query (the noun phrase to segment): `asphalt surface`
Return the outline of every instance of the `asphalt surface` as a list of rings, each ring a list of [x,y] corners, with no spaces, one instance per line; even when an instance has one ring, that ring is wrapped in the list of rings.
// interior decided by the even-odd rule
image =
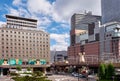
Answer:
[[[12,77],[5,76],[0,76],[0,81],[15,81],[10,78]]]
[[[54,81],[78,81],[78,78],[76,77],[65,75],[51,75],[53,76],[48,76],[48,79]],[[86,81],[83,79],[79,78],[79,81]]]

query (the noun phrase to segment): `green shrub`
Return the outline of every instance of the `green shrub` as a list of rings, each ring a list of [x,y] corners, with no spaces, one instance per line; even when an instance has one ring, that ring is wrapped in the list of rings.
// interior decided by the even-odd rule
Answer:
[[[28,66],[27,71],[31,71],[31,68],[29,67]]]
[[[19,76],[19,74],[15,73],[10,73],[11,76]]]
[[[16,69],[19,71],[23,70],[22,69],[22,67],[20,66],[16,66]]]
[[[26,76],[24,77],[16,77],[12,78],[13,80],[18,81],[50,81],[52,80],[48,80],[44,77],[38,77],[40,78]]]

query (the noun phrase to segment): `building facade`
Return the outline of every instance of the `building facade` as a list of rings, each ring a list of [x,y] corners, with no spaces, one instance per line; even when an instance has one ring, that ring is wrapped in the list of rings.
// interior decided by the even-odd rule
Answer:
[[[23,64],[33,64],[31,65],[40,64],[49,64],[50,62],[50,38],[48,33],[42,31],[37,29],[37,20],[33,19],[26,18],[14,16],[8,15],[6,15],[6,19],[7,19],[6,25],[0,27],[0,57],[1,61],[3,60],[5,61],[1,64],[4,65],[9,65],[7,64],[16,65],[18,60],[18,64],[22,65]]]
[[[119,3],[120,5],[120,0],[101,0],[102,14],[102,24],[104,24],[108,22],[111,22],[118,21],[119,23],[120,19],[120,14],[119,16],[120,12],[120,7]]]
[[[120,57],[119,53],[120,55],[119,48],[120,48],[119,44],[120,38],[119,40],[120,34],[119,36],[120,22],[120,15],[119,17],[120,11],[120,7],[119,3],[120,5],[120,0],[101,0],[102,14],[102,26],[100,28],[100,59],[104,61],[108,61],[112,59],[116,59],[116,61],[119,61],[119,55]]]
[[[101,60],[108,61],[112,59],[114,59],[119,60],[120,56],[120,48],[119,50],[120,46],[120,23],[118,22],[110,22],[108,23],[107,23],[103,25],[102,26],[100,29],[101,33],[100,34],[100,56]]]
[[[80,14],[74,14],[71,18],[71,23],[70,38],[70,46],[68,48],[68,58],[71,63],[78,63],[78,62],[80,55],[79,57],[79,53],[83,53],[81,54],[85,53],[85,60],[88,61],[89,61],[89,58],[90,60],[92,56],[94,56],[98,58],[99,50],[99,26],[101,21],[101,17],[100,16],[92,15],[92,13],[88,12],[90,13]],[[94,53],[93,50],[95,49],[90,47],[94,47],[97,49]]]
[[[51,51],[51,55],[50,53],[51,57],[51,63],[58,62],[65,62],[63,61],[67,60],[67,51]]]

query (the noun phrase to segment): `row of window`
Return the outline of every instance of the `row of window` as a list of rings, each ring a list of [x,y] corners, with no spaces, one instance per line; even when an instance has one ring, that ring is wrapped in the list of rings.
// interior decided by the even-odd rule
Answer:
[[[12,31],[4,30],[0,30],[3,32],[9,33],[20,34],[33,35],[39,36],[37,35],[42,36],[47,36],[48,38],[48,35],[46,34],[36,33],[32,33],[22,32]]]
[[[29,55],[11,55],[5,54],[7,55],[2,54],[2,57],[8,57],[9,56],[14,57],[18,57],[16,56],[21,57],[32,57],[30,58],[35,57],[44,57],[44,58],[49,56],[47,55],[33,55],[35,56]]]
[[[39,39],[33,39],[35,38],[29,40],[27,39],[26,38],[27,43],[28,41],[30,42],[34,41],[32,42],[38,41],[36,42],[48,41],[44,39],[37,40]],[[19,40],[15,39],[11,39],[5,38],[7,39],[3,38],[2,37],[3,42],[5,40],[9,41],[8,40],[14,41],[12,40],[16,41],[20,41],[24,42],[26,40],[24,39],[25,40],[17,39]]]
[[[5,50],[7,51],[2,50],[2,53],[9,53],[7,52],[16,53],[28,53],[26,54],[31,53],[29,54],[34,53],[36,52],[33,51],[28,51],[30,52],[26,51],[9,51]],[[38,54],[37,55],[40,53],[41,54],[43,53],[41,52],[37,51]],[[45,52],[42,52],[44,53],[45,55]],[[47,52],[48,53],[47,51],[46,54]]]
[[[35,51],[35,49],[39,50],[43,50],[43,51],[49,48],[45,48],[45,46],[41,47],[43,48],[37,48],[39,47],[35,48],[22,47],[6,47],[2,46],[2,49],[6,48],[7,49],[14,49],[12,48],[16,49],[20,49],[18,50],[22,49],[26,49],[26,50],[30,49],[30,50],[34,49]]]
[[[23,27],[27,27],[36,28],[36,25],[28,25],[22,24],[18,24],[14,23],[16,24],[6,23],[9,25],[6,27],[11,28],[16,28]]]
[[[37,44],[25,44],[21,43],[23,44],[19,43],[6,43],[2,42],[3,47],[5,43],[7,45],[12,45],[25,46],[36,46],[45,47],[49,47],[49,45],[48,44],[44,45],[39,44],[41,43]]]
[[[48,42],[42,41],[38,41],[32,40],[34,41],[28,40],[22,40],[18,39],[20,40],[13,39],[15,40],[11,39],[7,39],[5,40],[8,41],[10,40],[12,43],[12,41],[16,42],[14,41],[23,42],[32,43],[30,42],[37,43],[43,43],[44,45],[44,43],[48,44]],[[3,37],[2,40],[3,41],[4,41],[4,42],[1,43],[5,44],[4,43],[5,41],[4,40],[4,39]]]
[[[12,20],[10,19],[6,21],[10,22],[17,23],[30,24],[37,25],[37,22],[32,22],[26,21],[16,20]]]

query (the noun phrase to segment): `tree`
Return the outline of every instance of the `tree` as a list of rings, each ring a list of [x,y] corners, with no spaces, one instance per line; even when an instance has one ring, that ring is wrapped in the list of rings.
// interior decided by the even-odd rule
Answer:
[[[106,77],[106,65],[101,63],[99,67],[99,75],[100,79],[105,79]]]
[[[111,64],[108,64],[107,69],[107,74],[106,72],[107,79],[111,79],[113,75],[114,77],[115,73],[115,70],[113,64],[109,63]]]

